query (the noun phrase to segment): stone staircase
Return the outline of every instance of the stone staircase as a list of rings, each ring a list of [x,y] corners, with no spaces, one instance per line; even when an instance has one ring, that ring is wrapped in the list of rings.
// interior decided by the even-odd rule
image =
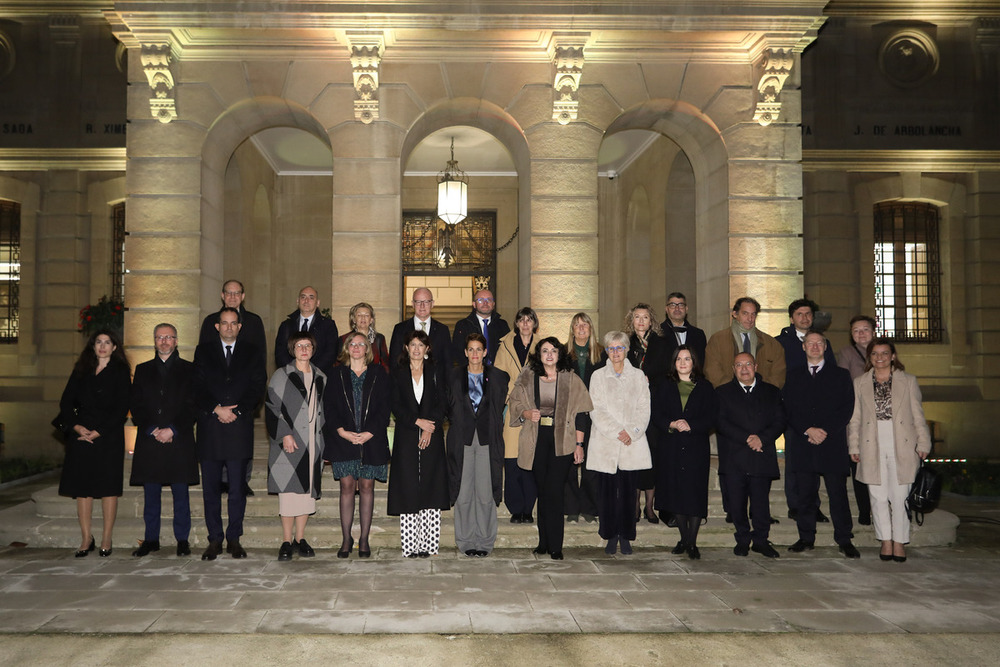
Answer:
[[[80,540],[74,500],[58,496],[56,485],[34,493],[30,502],[0,512],[0,543],[22,542],[31,547],[77,548]],[[277,495],[267,495],[266,484],[267,441],[263,424],[257,423],[252,487],[256,494],[248,498],[242,543],[249,548],[276,549],[281,537]],[[323,492],[316,515],[310,517],[307,535],[310,543],[316,548],[340,548],[339,487],[327,466],[322,480]],[[141,487],[127,486],[131,462],[129,457],[126,461],[124,496],[120,499],[114,534],[118,550],[131,550],[143,536],[143,496]],[[732,525],[725,522],[717,476],[710,477],[709,517],[699,533],[699,545],[705,547],[731,547],[734,543]],[[955,541],[959,520],[955,515],[939,510],[925,516],[924,526],[912,525],[911,544],[915,546],[947,545]],[[399,549],[399,518],[386,516],[386,484],[376,484],[375,508],[371,539],[372,549]],[[537,531],[534,525],[511,524],[505,506],[498,507],[499,521],[498,548],[533,548],[537,543]],[[798,539],[795,523],[786,517],[787,509],[780,480],[774,484],[771,494],[771,511],[781,522],[771,527],[771,541],[777,545],[790,545]],[[651,524],[643,519],[638,525],[636,547],[672,547],[679,538],[677,530],[661,524]],[[566,523],[565,546],[603,546],[595,524],[581,520],[577,523]],[[203,547],[207,541],[200,485],[191,487],[192,531],[190,540],[194,548]],[[170,519],[172,515],[169,487],[163,490],[161,541],[165,546],[173,544]],[[854,524],[855,545],[872,547],[876,540],[872,527]],[[443,512],[441,545],[445,548],[455,545],[451,512]],[[834,546],[832,524],[818,524],[817,546]],[[100,504],[95,502],[94,517],[95,530],[99,532],[101,523]],[[821,494],[822,509],[828,514],[828,499]],[[853,517],[857,514],[853,504],[853,491],[849,489]],[[353,532],[357,536],[358,527],[356,517]]]

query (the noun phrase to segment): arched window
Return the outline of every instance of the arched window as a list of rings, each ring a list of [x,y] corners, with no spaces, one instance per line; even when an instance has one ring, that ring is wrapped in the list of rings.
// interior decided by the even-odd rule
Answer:
[[[19,203],[0,199],[0,344],[18,343],[19,324],[20,239],[20,226],[21,208]]]
[[[900,341],[913,342],[941,342],[943,334],[941,315],[941,274],[939,252],[939,208],[929,203],[893,201],[876,203],[874,207],[874,256],[876,320],[878,333]]]

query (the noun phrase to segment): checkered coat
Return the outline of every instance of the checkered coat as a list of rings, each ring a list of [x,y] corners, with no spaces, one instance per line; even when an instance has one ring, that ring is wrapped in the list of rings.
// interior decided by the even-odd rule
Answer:
[[[268,461],[268,493],[307,493],[310,486],[310,474],[312,477],[313,497],[319,498],[324,446],[322,428],[324,423],[323,396],[327,381],[326,375],[315,366],[311,365],[317,401],[317,414],[311,425],[308,420],[308,397],[303,375],[293,362],[274,372],[269,382],[265,407],[265,419],[270,442]],[[294,452],[286,453],[282,446],[283,437],[292,434],[298,447]],[[312,458],[308,458],[308,443],[310,429],[315,433],[315,451]]]

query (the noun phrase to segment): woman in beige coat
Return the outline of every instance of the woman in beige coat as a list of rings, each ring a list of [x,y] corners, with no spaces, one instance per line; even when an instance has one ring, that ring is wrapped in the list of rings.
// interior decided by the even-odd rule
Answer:
[[[604,342],[609,362],[591,375],[590,393],[594,407],[591,413],[591,428],[586,467],[598,474],[600,536],[607,541],[605,552],[611,556],[620,546],[621,554],[632,554],[631,542],[636,538],[636,519],[633,502],[638,484],[638,471],[651,469],[652,463],[646,432],[650,416],[650,394],[648,380],[643,372],[626,361],[629,344],[629,336],[620,330],[605,334]]]
[[[565,348],[557,338],[549,337],[538,342],[535,352],[531,354],[527,365],[517,380],[509,399],[509,424],[520,428],[518,462],[521,468],[532,471],[538,490],[538,523],[539,542],[534,551],[540,555],[548,553],[553,560],[562,560],[564,495],[564,488],[571,464],[584,461],[583,431],[586,415],[592,408],[590,396],[582,380],[572,371]]]
[[[876,536],[881,542],[880,559],[885,561],[905,562],[905,545],[909,541],[910,524],[904,504],[921,461],[931,450],[930,433],[923,413],[921,393],[915,377],[905,372],[902,363],[897,360],[895,346],[891,340],[883,337],[874,339],[869,345],[865,373],[855,380],[855,408],[848,430],[849,450],[852,460],[858,463],[857,478],[868,485]]]
[[[534,479],[530,471],[522,469],[517,465],[519,429],[505,422],[503,434],[505,448],[504,457],[504,499],[505,505],[510,514],[510,522],[515,524],[534,523],[533,513],[537,492]],[[523,307],[517,312],[514,330],[502,337],[498,345],[494,366],[507,373],[510,379],[508,397],[514,388],[515,382],[526,364],[538,338],[539,321],[536,313],[531,307]]]

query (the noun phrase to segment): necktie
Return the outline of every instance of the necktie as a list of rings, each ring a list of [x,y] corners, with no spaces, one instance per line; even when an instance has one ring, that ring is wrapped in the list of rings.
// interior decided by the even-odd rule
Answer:
[[[483,335],[487,342],[485,351],[488,355],[489,347],[489,338],[488,329],[489,319],[482,320],[483,328]],[[487,363],[489,363],[488,358],[487,359]]]
[[[751,354],[751,344],[748,333],[743,333],[743,353]]]
[[[420,324],[421,330],[426,333],[427,331],[427,325],[426,321],[421,321]]]
[[[232,358],[232,345],[226,345],[226,357],[225,357],[227,368],[230,366]]]
[[[818,365],[813,365],[812,367],[811,365],[811,370],[812,376],[815,376],[817,373]]]
[[[302,323],[301,332],[308,332],[309,328],[309,318],[304,318]]]
[[[749,395],[751,392],[752,386],[745,386],[743,387],[747,395]]]

